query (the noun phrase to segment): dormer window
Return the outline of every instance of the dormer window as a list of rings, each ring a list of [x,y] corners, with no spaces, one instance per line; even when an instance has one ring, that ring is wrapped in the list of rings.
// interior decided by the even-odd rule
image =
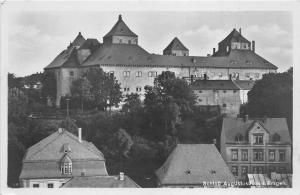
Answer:
[[[235,136],[235,140],[236,142],[240,142],[243,141],[243,137],[240,133]]]
[[[64,144],[63,147],[63,151],[64,153],[68,153],[71,152],[71,149],[69,144],[67,143],[68,144]]]
[[[254,140],[254,144],[260,145],[263,144],[263,134],[253,134]]]
[[[276,133],[272,136],[272,141],[275,142],[280,141],[280,135]]]
[[[68,154],[65,154],[61,161],[61,167],[60,165],[61,170],[61,174],[66,175],[71,175],[72,173],[72,161],[70,157],[69,158]]]

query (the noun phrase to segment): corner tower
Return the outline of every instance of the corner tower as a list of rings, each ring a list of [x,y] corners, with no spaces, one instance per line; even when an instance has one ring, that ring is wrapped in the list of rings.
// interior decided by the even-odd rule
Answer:
[[[120,14],[117,22],[112,28],[103,38],[103,43],[106,44],[138,44],[138,36],[133,32],[132,32],[122,19],[122,17]]]

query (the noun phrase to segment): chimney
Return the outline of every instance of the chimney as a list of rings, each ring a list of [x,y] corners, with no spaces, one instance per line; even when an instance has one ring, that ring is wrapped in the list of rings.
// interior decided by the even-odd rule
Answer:
[[[213,48],[213,54],[215,54],[215,48]]]
[[[241,28],[239,28],[239,32],[241,35]]]
[[[232,80],[232,74],[229,74],[229,80]]]
[[[119,16],[119,20],[122,20],[122,15],[120,14]]]
[[[207,74],[204,74],[204,80],[207,80]]]
[[[78,128],[78,140],[81,144],[82,140],[82,128]]]
[[[255,52],[255,41],[252,41],[252,51]]]
[[[124,172],[120,172],[119,176],[119,180],[122,181],[126,180],[125,179]]]

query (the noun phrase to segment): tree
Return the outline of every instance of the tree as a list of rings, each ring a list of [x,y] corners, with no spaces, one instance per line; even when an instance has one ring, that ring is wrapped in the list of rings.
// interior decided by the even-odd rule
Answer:
[[[8,115],[9,119],[13,118],[24,117],[28,112],[28,97],[25,95],[23,91],[17,88],[10,88],[8,92]]]
[[[57,89],[57,83],[56,78],[54,72],[50,71],[45,71],[43,77],[41,81],[42,83],[42,96],[45,102],[49,101],[47,100],[49,99],[53,100],[52,101],[56,99]]]
[[[84,106],[84,102],[90,102],[94,100],[94,97],[92,93],[92,86],[88,79],[86,78],[80,78],[76,80],[72,83],[71,90],[72,98],[79,98],[79,99],[81,103],[81,107],[83,113]]]
[[[87,72],[87,78],[90,82],[92,86],[92,93],[95,98],[96,106],[97,104],[98,109],[102,110],[106,110],[107,107],[118,106],[122,99],[122,93],[120,89],[120,84],[116,79],[115,81],[115,77],[111,76],[106,73],[100,68],[95,68]]]
[[[248,93],[248,97],[247,112],[251,117],[282,117],[287,118],[290,129],[292,128],[293,101],[293,81],[292,68],[286,72],[280,73],[272,73],[264,75],[262,79],[257,81],[253,87]]]
[[[9,89],[14,88],[16,88],[21,89],[23,85],[22,84],[22,78],[19,77],[18,79],[13,73],[8,73],[8,87]]]
[[[128,94],[125,96],[124,105],[122,107],[122,111],[126,112],[127,113],[131,112],[132,113],[138,111],[140,108],[141,110],[142,104],[139,94],[135,93],[130,93],[132,94]]]

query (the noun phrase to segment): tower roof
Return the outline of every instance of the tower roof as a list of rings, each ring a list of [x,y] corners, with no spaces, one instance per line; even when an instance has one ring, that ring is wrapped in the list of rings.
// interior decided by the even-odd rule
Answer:
[[[175,37],[170,43],[164,50],[164,51],[167,50],[180,50],[189,51],[177,37]]]
[[[129,28],[122,19],[122,17],[123,16],[119,15],[119,18],[117,22],[112,28],[104,37],[105,39],[105,37],[116,36],[124,36],[137,37],[137,35],[129,29]]]
[[[85,41],[85,39],[82,35],[80,31],[79,33],[72,43],[73,46],[81,46]]]
[[[250,43],[245,37],[244,38],[240,32],[239,32],[234,28],[231,32],[225,39],[220,42],[220,43],[223,42],[241,42]]]

